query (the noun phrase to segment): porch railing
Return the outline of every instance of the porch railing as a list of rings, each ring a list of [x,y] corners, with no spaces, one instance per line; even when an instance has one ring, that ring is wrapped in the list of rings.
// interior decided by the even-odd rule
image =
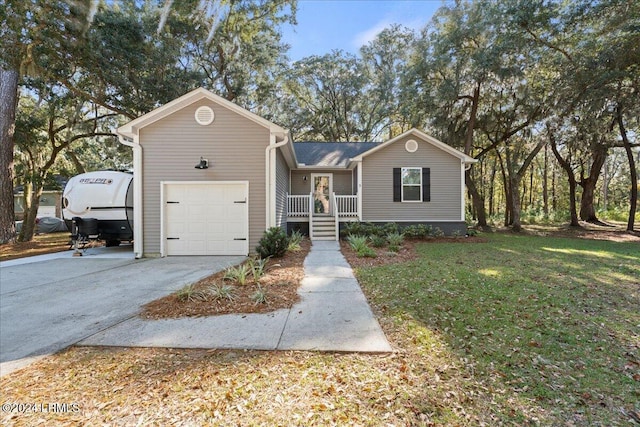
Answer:
[[[358,216],[358,195],[335,195],[335,210],[339,217],[354,217]]]
[[[341,218],[348,217],[359,217],[358,206],[358,195],[337,195],[333,192],[331,196],[332,205],[331,214]],[[287,195],[288,202],[287,203],[288,211],[287,213],[289,217],[308,217],[312,216],[313,212],[312,208],[313,204],[313,193],[305,195]]]
[[[310,195],[288,195],[288,216],[309,216],[310,212]]]

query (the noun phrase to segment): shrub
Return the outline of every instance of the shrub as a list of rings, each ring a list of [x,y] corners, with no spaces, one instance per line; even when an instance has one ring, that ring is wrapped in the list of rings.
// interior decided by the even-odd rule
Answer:
[[[396,234],[400,232],[399,227],[397,223],[386,223],[385,225],[381,227],[381,231],[382,235]]]
[[[381,236],[375,235],[373,235],[368,237],[373,247],[379,248],[385,246],[387,242],[385,238]]]
[[[287,249],[287,251],[296,251],[300,250],[300,244],[304,238],[304,235],[298,230],[294,230],[289,237],[289,243]]]
[[[224,280],[233,280],[237,282],[241,285],[245,285],[248,277],[251,272],[250,266],[246,264],[240,264],[242,265],[232,267],[228,267],[225,271]]]
[[[349,222],[345,224],[344,234],[348,236],[353,235],[366,236],[379,235],[384,236],[385,234],[382,230],[382,228],[370,223],[356,222]]]
[[[260,258],[277,257],[282,257],[286,252],[289,245],[289,239],[284,231],[279,227],[272,227],[266,230],[257,247],[256,248],[256,252]]]
[[[405,236],[418,239],[423,239],[430,235],[432,231],[432,227],[429,225],[421,224],[412,225],[407,227],[403,230]]]
[[[357,256],[362,257],[376,257],[376,254],[374,250],[368,246],[368,237],[364,236],[349,236],[347,239],[352,249],[356,252]]]
[[[437,237],[441,237],[445,236],[445,234],[443,230],[438,227],[436,227],[433,232],[433,236]]]
[[[399,252],[400,247],[399,245],[391,244],[389,246],[389,250],[391,253],[395,253]]]
[[[229,285],[224,285],[212,284],[208,289],[209,294],[211,295],[214,300],[226,299],[233,302],[236,298],[236,292],[234,287]]]
[[[190,284],[175,292],[177,299],[182,302],[191,301],[189,302],[198,301],[207,301],[208,297],[207,292],[202,290],[196,289],[195,284]]]
[[[467,236],[473,237],[478,235],[478,230],[477,230],[474,228],[467,228]]]
[[[404,240],[404,238],[403,234],[397,233],[391,233],[387,235],[387,239],[389,243],[391,249],[392,246],[397,247],[401,246]]]
[[[367,243],[368,238],[366,236],[356,235],[350,235],[346,238],[349,243],[349,244],[354,251],[358,251],[358,249],[368,246]]]

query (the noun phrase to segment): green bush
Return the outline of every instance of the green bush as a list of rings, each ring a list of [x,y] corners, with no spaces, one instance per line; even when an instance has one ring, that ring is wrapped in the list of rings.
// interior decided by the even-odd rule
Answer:
[[[368,237],[355,235],[350,235],[347,239],[352,249],[356,252],[357,256],[362,257],[376,257],[376,253],[373,249],[368,246]]]
[[[445,234],[443,230],[438,227],[436,227],[433,232],[433,236],[437,237],[441,237],[445,236]]]
[[[289,245],[289,239],[284,231],[279,227],[272,227],[266,230],[257,247],[256,248],[256,252],[260,258],[277,257],[282,257],[286,252]]]
[[[403,229],[404,235],[410,238],[423,239],[429,236],[432,232],[432,228],[430,225],[420,224],[411,225]]]
[[[368,237],[370,242],[371,242],[372,246],[378,248],[383,247],[386,245],[387,241],[384,236],[373,235]]]
[[[381,228],[380,232],[383,235],[395,234],[400,233],[399,227],[397,223],[387,223],[383,226],[378,228]]]
[[[304,238],[304,235],[298,230],[294,230],[289,237],[289,243],[287,249],[287,251],[297,251],[301,249],[300,244]]]
[[[404,237],[403,234],[397,233],[391,233],[387,235],[387,241],[389,242],[390,248],[391,250],[391,246],[397,247],[401,246],[404,241]]]

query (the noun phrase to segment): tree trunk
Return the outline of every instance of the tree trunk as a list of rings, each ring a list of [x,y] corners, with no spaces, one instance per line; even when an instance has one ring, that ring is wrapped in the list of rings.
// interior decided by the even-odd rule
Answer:
[[[548,180],[548,146],[545,146],[544,153],[543,179],[543,184],[542,182],[543,190],[543,211],[546,219],[549,213],[549,203]]]
[[[477,188],[474,182],[470,170],[465,171],[465,182],[472,199],[473,209],[475,211],[477,219],[477,225],[483,228],[487,228],[487,219],[483,197]],[[472,98],[471,110],[465,136],[465,154],[471,156],[472,147],[480,95],[481,82],[477,82]]]
[[[521,210],[520,187],[521,177],[515,174],[509,178],[509,182],[511,199],[511,222],[512,230],[516,232],[522,232],[521,217]]]
[[[620,107],[618,107],[616,117],[627,157],[629,163],[631,179],[630,206],[627,227],[627,231],[634,231],[635,217],[637,206],[638,186],[636,165],[635,164],[630,142],[624,124]]]
[[[592,160],[591,170],[588,177],[582,179],[579,183],[583,189],[581,200],[580,213],[580,218],[585,221],[593,223],[600,223],[597,217],[595,207],[595,198],[597,182],[607,157],[607,147],[599,144],[591,150]]]
[[[577,183],[574,172],[569,162],[564,159],[560,154],[557,148],[556,141],[550,129],[547,130],[552,151],[558,162],[566,173],[568,178],[569,186],[570,227],[580,227],[580,225],[576,207],[576,195]],[[554,197],[554,205],[555,203],[555,195]]]
[[[0,202],[0,244],[14,242],[16,238],[13,190],[13,162],[15,119],[17,104],[18,82],[18,74],[17,70],[6,70],[0,66]]]
[[[23,226],[20,232],[19,241],[23,242],[27,242],[32,240],[37,231],[37,215],[41,196],[44,188],[40,185],[30,190],[30,197],[29,206],[25,206],[25,217],[23,222]]]
[[[476,186],[471,176],[471,170],[467,170],[465,173],[465,182],[468,190],[473,202],[473,207],[477,217],[477,225],[484,228],[487,227],[487,220],[485,208],[484,204],[484,200],[481,195]]]

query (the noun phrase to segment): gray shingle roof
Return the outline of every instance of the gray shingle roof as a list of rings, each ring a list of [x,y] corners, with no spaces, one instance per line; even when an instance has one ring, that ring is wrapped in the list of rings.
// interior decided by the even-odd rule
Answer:
[[[348,165],[350,159],[359,155],[371,149],[380,144],[379,142],[296,142],[292,144],[295,151],[298,162],[310,166],[345,167]]]

